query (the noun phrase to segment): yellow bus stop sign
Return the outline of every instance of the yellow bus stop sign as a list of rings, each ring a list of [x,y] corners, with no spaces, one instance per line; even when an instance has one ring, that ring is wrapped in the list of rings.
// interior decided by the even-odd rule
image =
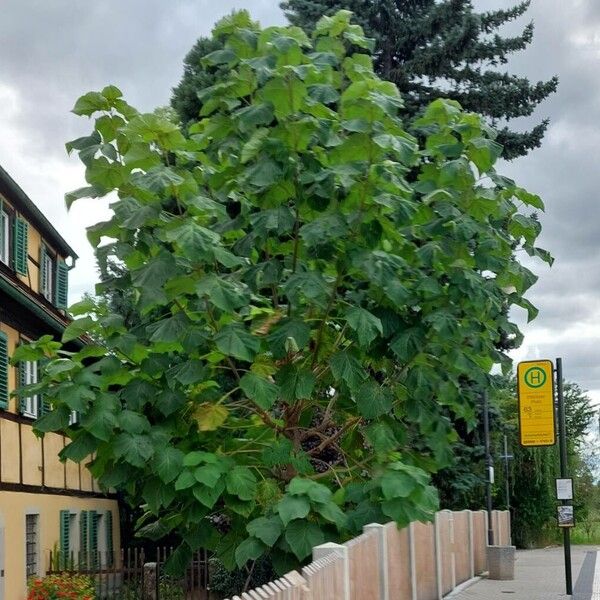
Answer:
[[[555,424],[553,363],[549,360],[541,360],[539,361],[526,361],[518,364],[517,375],[517,383],[519,415],[519,435],[521,445],[526,447],[545,446],[554,445],[556,441]]]

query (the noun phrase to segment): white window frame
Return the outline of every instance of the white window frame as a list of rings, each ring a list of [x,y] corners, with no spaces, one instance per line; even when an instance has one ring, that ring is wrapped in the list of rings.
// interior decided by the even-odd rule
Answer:
[[[37,361],[23,361],[19,367],[25,369],[25,385],[37,384],[39,380],[39,365]],[[23,399],[23,415],[32,418],[38,418],[40,410],[39,401],[39,395],[35,394],[36,395],[25,397]]]
[[[0,237],[1,241],[0,248],[0,261],[7,265],[10,265],[10,219],[8,214],[3,209],[0,213],[0,223],[1,233]]]
[[[106,543],[106,520],[104,512],[97,512],[97,548],[96,550],[101,560],[106,557],[106,550],[107,552]]]
[[[26,579],[41,575],[41,568],[40,537],[40,530],[41,520],[38,512],[31,512],[27,511],[25,515],[25,526],[24,530],[25,542],[25,571]],[[33,533],[34,537],[35,570],[28,574],[29,566],[28,559],[29,555],[28,550],[28,534],[27,527],[29,518],[34,518],[35,528]]]
[[[43,255],[43,259],[44,263],[43,267],[46,275],[45,280],[45,284],[41,292],[42,294],[48,301],[53,302],[54,298],[53,299],[54,277],[54,260],[53,256],[49,254],[47,249]]]
[[[71,426],[77,423],[78,423],[78,415],[77,411],[73,410],[70,412],[69,419],[69,426]]]

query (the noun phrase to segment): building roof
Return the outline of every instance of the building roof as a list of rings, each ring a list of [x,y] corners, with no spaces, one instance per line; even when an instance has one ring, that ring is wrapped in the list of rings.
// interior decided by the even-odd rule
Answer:
[[[65,256],[69,256],[75,259],[79,258],[77,254],[58,232],[40,210],[21,188],[4,169],[0,165],[0,192],[10,200],[14,198],[19,204],[18,209],[40,232],[45,239],[59,252]]]

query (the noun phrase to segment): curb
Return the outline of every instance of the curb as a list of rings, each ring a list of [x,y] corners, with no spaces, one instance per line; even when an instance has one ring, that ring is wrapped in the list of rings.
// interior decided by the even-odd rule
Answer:
[[[450,600],[462,592],[476,583],[483,579],[487,572],[485,572],[480,575],[472,578],[462,583],[454,588],[450,593],[445,596],[443,596],[443,600]]]

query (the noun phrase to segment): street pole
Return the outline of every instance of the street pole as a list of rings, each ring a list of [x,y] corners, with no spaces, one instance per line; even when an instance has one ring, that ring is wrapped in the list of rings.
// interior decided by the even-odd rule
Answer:
[[[487,390],[482,393],[483,406],[484,438],[486,474],[486,502],[487,510],[488,532],[488,545],[493,546],[494,544],[494,539],[492,515],[491,475],[492,461],[491,457],[490,444],[489,417],[488,395]]]
[[[510,494],[509,471],[509,459],[513,457],[508,454],[507,436],[505,433],[504,438],[504,455],[503,457],[505,465],[505,487],[506,509],[508,511],[510,511]]]
[[[560,472],[562,478],[568,478],[567,472],[568,468],[567,461],[566,428],[563,388],[562,358],[556,358],[556,373],[558,412],[559,438]],[[563,527],[563,537],[565,569],[566,595],[572,595],[571,547],[570,542],[570,527]],[[568,505],[568,500],[562,500],[562,505]]]

